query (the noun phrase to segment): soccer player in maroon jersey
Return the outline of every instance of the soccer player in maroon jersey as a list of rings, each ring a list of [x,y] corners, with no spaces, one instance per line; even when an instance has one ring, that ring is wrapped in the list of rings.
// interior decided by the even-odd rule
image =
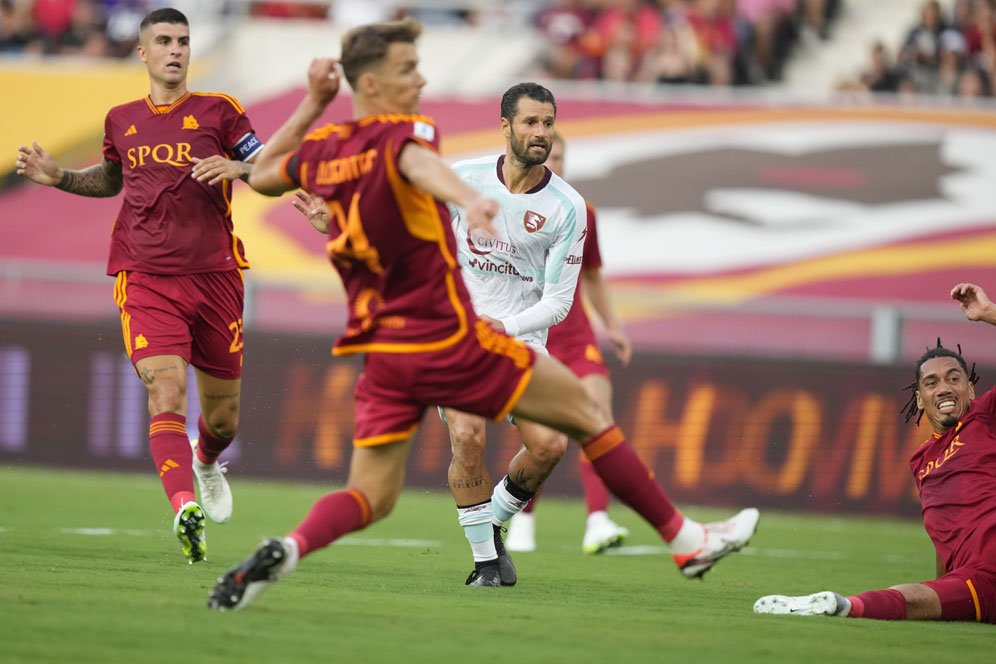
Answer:
[[[587,223],[580,277],[574,296],[574,301],[565,319],[549,329],[546,346],[551,355],[561,361],[580,378],[590,398],[610,418],[612,411],[612,385],[590,321],[582,303],[582,291],[587,292],[590,302],[605,325],[606,332],[621,363],[627,366],[632,354],[631,343],[615,316],[606,284],[601,272],[602,263],[599,249],[595,208],[587,203]],[[630,531],[612,521],[607,512],[610,495],[591,464],[581,454],[579,469],[588,515],[581,550],[588,554],[597,554],[622,543]],[[522,511],[509,520],[506,547],[511,551],[532,551],[536,550],[534,509],[539,496],[538,492]],[[562,135],[554,133],[552,147],[545,165],[558,176],[563,176],[566,147]]]
[[[355,389],[355,434],[347,488],[319,498],[303,521],[286,537],[269,539],[219,580],[211,594],[208,607],[221,610],[243,608],[268,587],[294,569],[301,557],[327,546],[336,539],[387,516],[401,493],[411,440],[427,407],[439,405],[498,419],[510,413],[558,429],[583,443],[584,452],[611,482],[609,488],[628,504],[654,504],[645,514],[658,528],[680,530],[684,520],[650,476],[613,422],[591,406],[581,382],[560,363],[499,332],[475,315],[456,257],[456,246],[446,202],[464,208],[470,228],[495,235],[491,220],[498,210],[496,201],[482,196],[456,176],[437,155],[439,134],[431,118],[416,114],[424,79],[419,72],[415,43],[422,26],[411,19],[360,26],[343,36],[341,68],[352,89],[355,120],[307,131],[339,91],[339,77],[334,59],[316,59],[309,68],[309,92],[261,154],[249,182],[262,193],[277,194],[300,187],[327,200],[325,215],[311,219],[315,227],[329,232],[328,254],[342,279],[350,303],[347,330],[334,346],[333,355],[364,353],[364,369]],[[729,534],[709,535],[700,529],[693,535],[699,548],[695,564],[707,567],[749,538],[749,534],[731,543]],[[489,585],[501,583],[496,569]],[[643,468],[643,474],[627,472],[635,466]]]
[[[38,183],[87,197],[109,197],[124,189],[124,199],[112,229],[108,274],[116,277],[114,296],[120,311],[125,348],[148,393],[150,452],[174,513],[174,531],[190,564],[205,559],[205,514],[221,524],[232,516],[232,496],[218,457],[231,442],[237,430],[241,387],[244,284],[242,270],[248,267],[241,240],[234,235],[231,214],[231,180],[249,178],[250,165],[262,147],[241,105],[227,94],[189,92],[187,85],[190,45],[188,19],[176,9],[158,9],[142,19],[137,53],[148,69],[150,92],[147,97],[112,108],[106,115],[102,163],[80,170],[63,170],[37,142],[19,148],[16,172]],[[188,441],[186,426],[186,365],[194,365],[202,411],[197,442]],[[196,502],[192,476],[196,475],[204,509]]]
[[[961,355],[939,344],[922,355],[916,363],[914,390],[908,415],[926,415],[934,434],[913,453],[909,464],[920,495],[925,528],[936,549],[936,578],[930,581],[899,585],[883,590],[868,591],[848,597],[828,590],[801,597],[774,595],[760,598],[753,607],[757,613],[857,617],[887,620],[945,620],[996,623],[996,388],[976,397],[974,385],[978,378]],[[981,287],[970,283],[960,283],[951,290],[951,297],[958,302],[967,319],[996,325],[996,307]]]

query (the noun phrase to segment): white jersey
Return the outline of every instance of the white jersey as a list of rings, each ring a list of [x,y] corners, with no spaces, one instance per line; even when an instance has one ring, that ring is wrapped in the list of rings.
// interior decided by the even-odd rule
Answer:
[[[537,348],[545,349],[548,328],[564,319],[571,307],[582,261],[583,241],[587,218],[584,200],[570,185],[547,169],[544,179],[528,193],[510,194],[501,177],[504,155],[458,162],[453,168],[457,175],[480,193],[499,202],[500,212],[492,221],[498,237],[483,236],[469,237],[464,210],[451,205],[450,209],[464,278],[476,312],[501,321],[507,333]]]

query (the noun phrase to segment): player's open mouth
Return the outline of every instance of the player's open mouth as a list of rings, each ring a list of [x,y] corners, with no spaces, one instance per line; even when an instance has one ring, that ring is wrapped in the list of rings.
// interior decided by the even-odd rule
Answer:
[[[949,399],[938,402],[937,407],[939,411],[944,413],[948,413],[954,410],[956,402]]]
[[[182,67],[181,63],[177,62],[170,62],[166,64],[166,68],[169,70],[180,70],[183,68]]]

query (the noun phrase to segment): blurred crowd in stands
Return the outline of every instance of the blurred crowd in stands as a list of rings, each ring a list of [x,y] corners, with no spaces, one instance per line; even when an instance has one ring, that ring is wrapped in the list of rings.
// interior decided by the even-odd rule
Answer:
[[[779,79],[785,62],[797,40],[826,38],[841,0],[537,0],[533,3],[518,3],[519,12],[524,7],[543,38],[536,75],[559,78],[723,85],[753,84]],[[13,53],[126,57],[135,51],[138,21],[150,10],[170,4],[167,0],[0,0],[0,53]],[[434,25],[447,24],[485,25],[497,9],[471,2],[435,3],[334,0],[328,3],[314,0],[231,0],[229,10],[259,17],[328,20],[348,24],[357,20],[381,20],[407,14]]]
[[[780,80],[785,63],[798,41],[827,39],[840,6],[840,0],[556,0],[538,15],[537,24],[549,43],[542,65],[543,71],[552,77],[677,84],[684,83],[719,86],[757,84]]]
[[[146,13],[159,6],[149,0],[0,0],[0,54],[12,53],[78,55],[101,57],[123,57],[131,55],[137,42],[138,24]]]
[[[996,0],[954,0],[949,15],[938,1],[928,0],[920,7],[919,18],[906,33],[897,53],[891,53],[881,41],[872,45],[869,64],[858,79],[841,84],[840,89],[846,91],[893,92],[903,94],[928,94],[961,98],[991,97],[996,86]]]
[[[532,75],[555,78],[721,86],[761,84],[780,80],[785,64],[799,43],[815,43],[829,37],[844,0],[537,0],[531,3],[514,3],[541,35],[541,56]],[[908,30],[897,54],[880,42],[873,45],[867,70],[854,80],[841,83],[840,90],[933,94],[962,97],[992,96],[996,85],[996,0],[926,0],[920,8],[918,21]],[[12,53],[128,57],[134,52],[140,18],[153,9],[172,4],[167,0],[0,0],[0,56]],[[217,11],[272,18],[330,20],[344,25],[411,15],[431,25],[486,25],[501,11],[509,11],[503,2],[493,8],[473,2],[429,3],[375,0],[205,0],[215,4]]]

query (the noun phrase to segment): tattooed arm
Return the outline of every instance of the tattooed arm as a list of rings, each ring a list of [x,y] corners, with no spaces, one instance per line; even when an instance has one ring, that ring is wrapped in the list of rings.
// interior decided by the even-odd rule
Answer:
[[[59,167],[52,156],[34,141],[31,147],[20,146],[15,164],[17,174],[22,175],[39,184],[56,187],[67,192],[89,197],[109,197],[115,195],[121,191],[123,184],[121,165],[104,158],[101,163],[81,170],[66,170]]]

